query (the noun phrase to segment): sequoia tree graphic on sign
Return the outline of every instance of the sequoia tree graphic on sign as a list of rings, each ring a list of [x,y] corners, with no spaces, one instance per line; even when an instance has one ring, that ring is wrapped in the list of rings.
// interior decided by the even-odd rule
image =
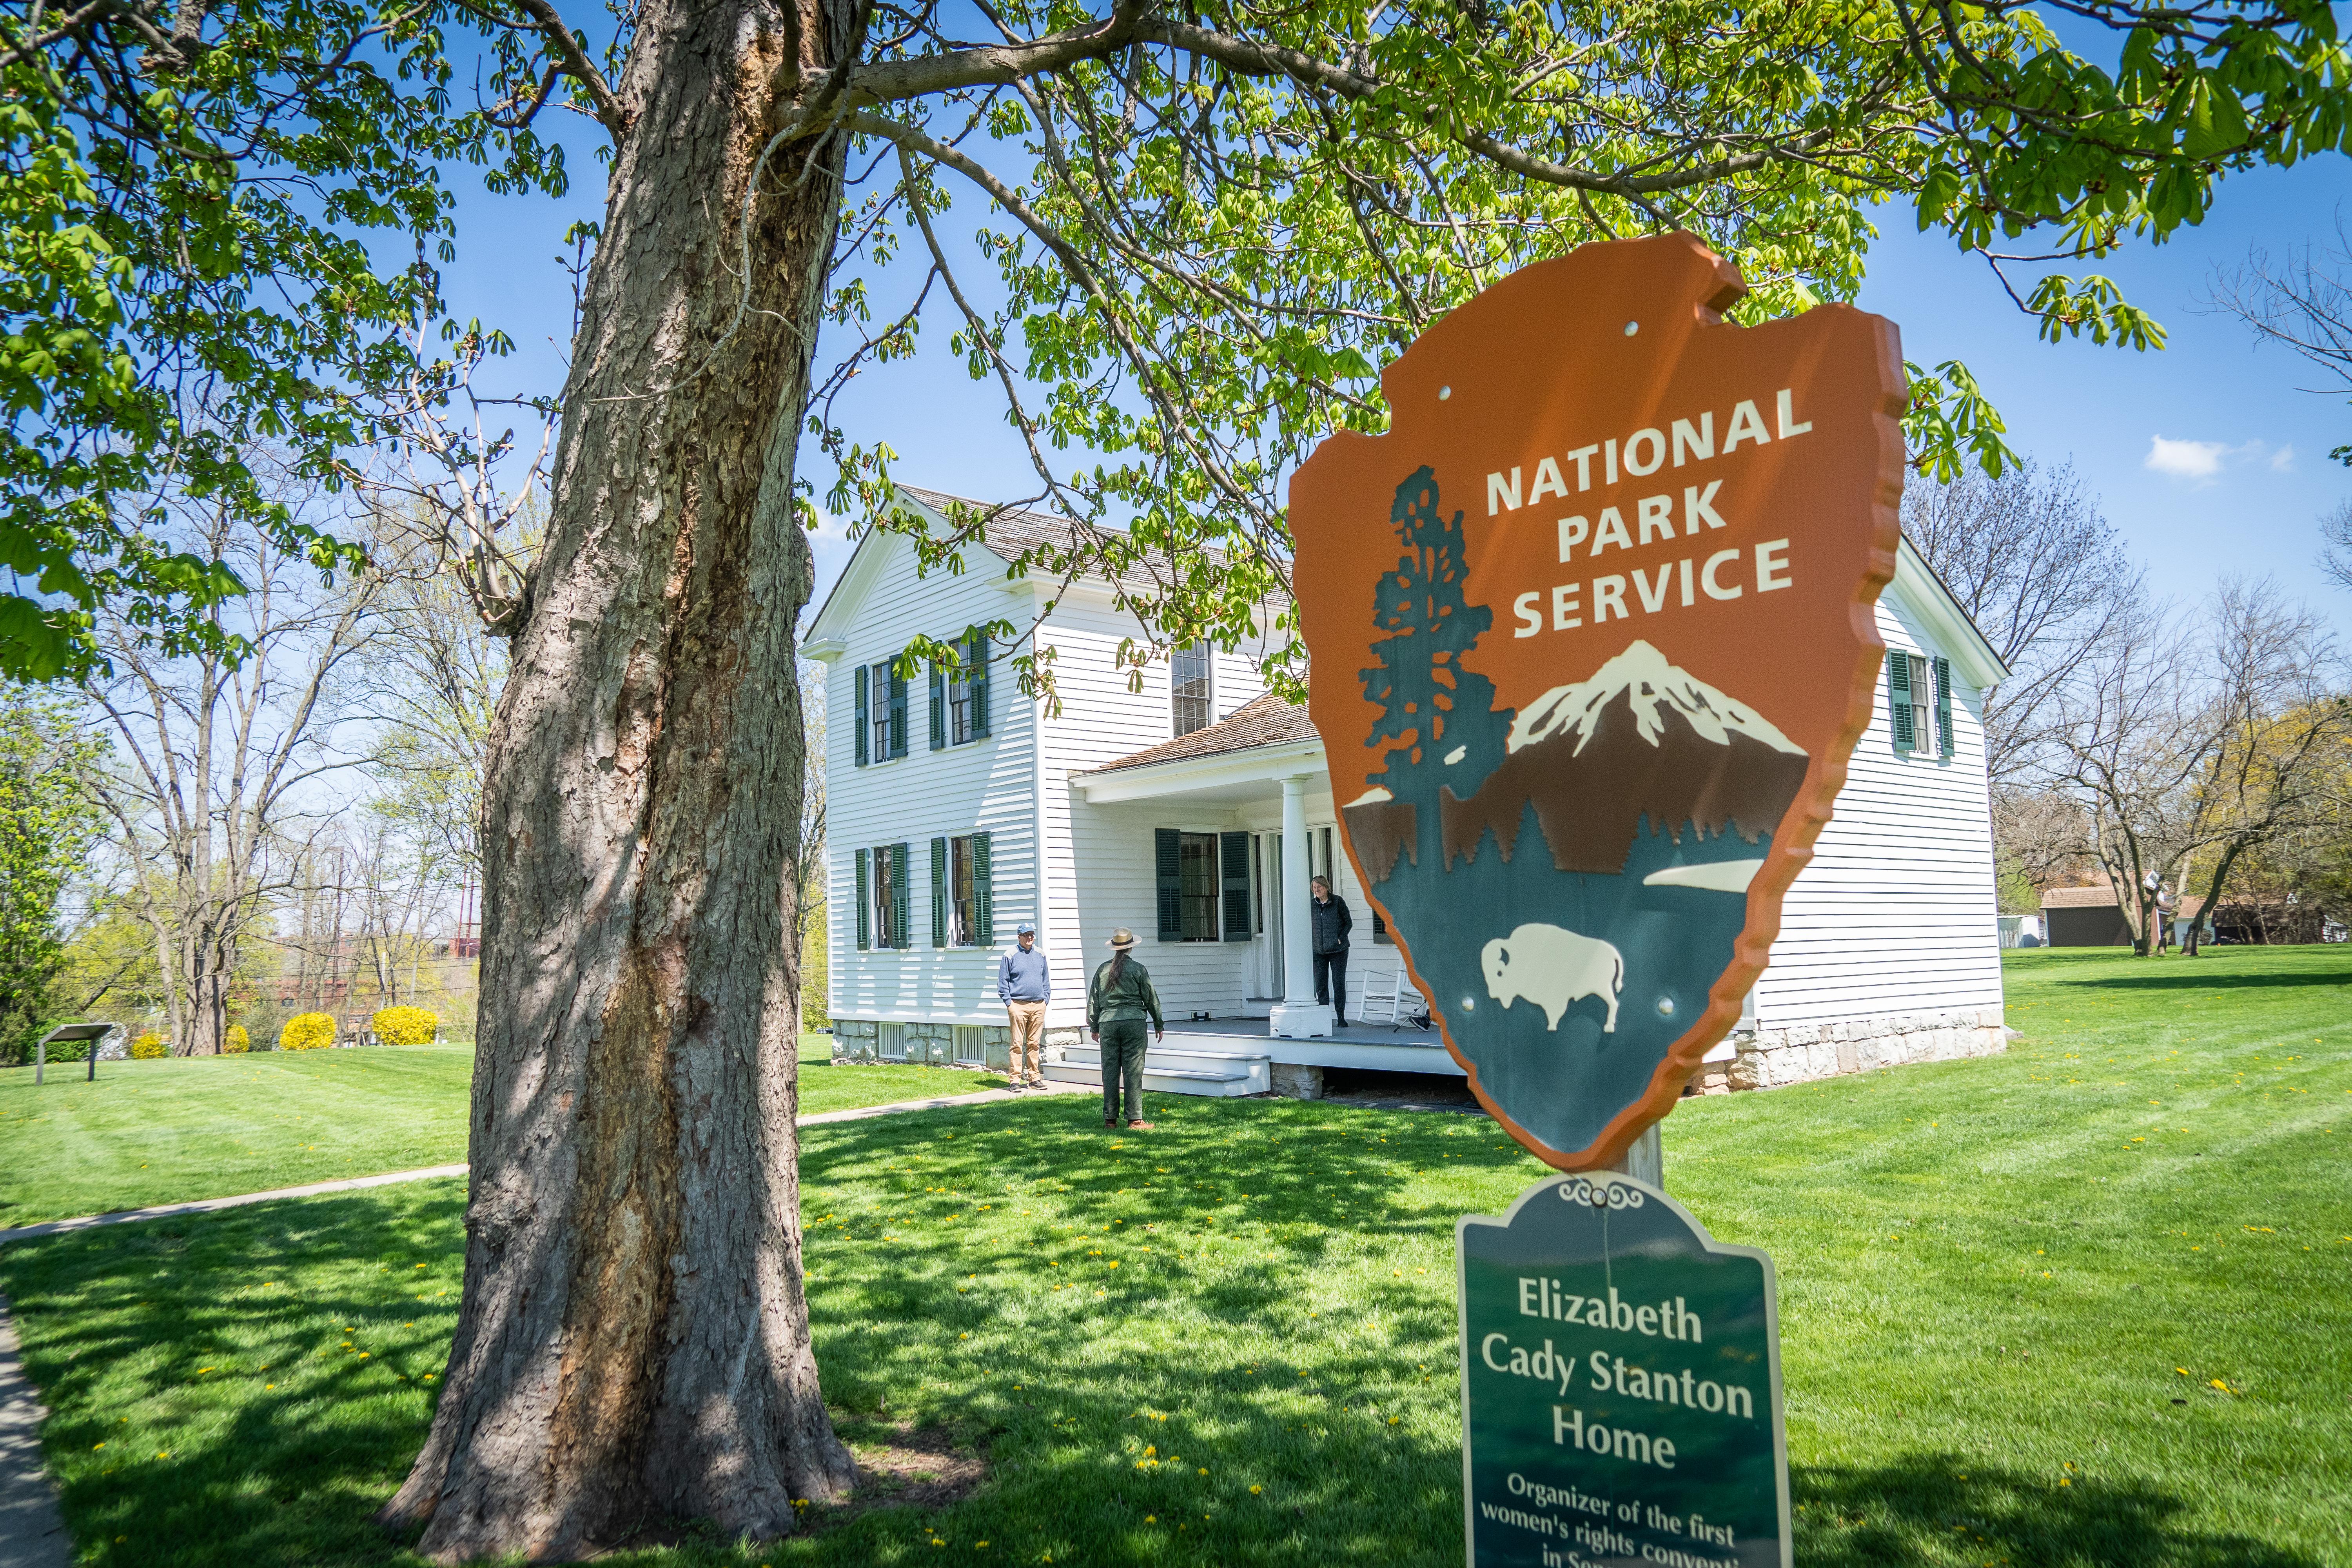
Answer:
[[[1900,358],[1891,324],[1841,306],[1751,330],[1721,320],[1743,287],[1728,264],[1681,235],[1595,247],[1514,275],[1427,331],[1383,377],[1394,420],[1386,437],[1335,436],[1302,468],[1291,489],[1301,615],[1313,660],[1309,692],[1350,855],[1479,1097],[1529,1148],[1563,1169],[1603,1164],[1667,1110],[1706,1051],[1727,1031],[1777,931],[1780,901],[1824,821],[1869,709],[1880,652],[1870,605],[1892,573],[1902,468]]]

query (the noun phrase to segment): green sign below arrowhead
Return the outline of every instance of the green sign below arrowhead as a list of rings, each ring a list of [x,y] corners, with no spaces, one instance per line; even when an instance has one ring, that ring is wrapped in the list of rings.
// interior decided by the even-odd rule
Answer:
[[[1773,1270],[1764,1252],[1717,1245],[1694,1217],[1656,1188],[1628,1177],[1603,1173],[1549,1179],[1523,1192],[1506,1217],[1465,1216],[1456,1226],[1464,1361],[1465,1518],[1470,1568],[1787,1568],[1792,1556]]]

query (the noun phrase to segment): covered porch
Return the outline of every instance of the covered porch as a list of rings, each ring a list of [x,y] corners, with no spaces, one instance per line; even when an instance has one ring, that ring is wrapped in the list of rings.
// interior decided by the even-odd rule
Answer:
[[[1068,780],[1080,929],[1127,924],[1146,939],[1137,955],[1150,970],[1168,1015],[1171,1037],[1153,1059],[1202,1058],[1194,1068],[1230,1083],[1197,1092],[1265,1092],[1229,1085],[1265,1082],[1275,1067],[1349,1068],[1461,1076],[1436,1032],[1410,1023],[1422,1005],[1356,877],[1339,837],[1320,742],[1301,710],[1268,695],[1253,701],[1224,721]],[[1328,876],[1354,920],[1346,975],[1347,1025],[1315,997],[1310,878]],[[1397,995],[1395,1027],[1384,1005],[1364,1023],[1364,999]],[[1092,1068],[1085,1050],[1070,1048],[1070,1066]]]

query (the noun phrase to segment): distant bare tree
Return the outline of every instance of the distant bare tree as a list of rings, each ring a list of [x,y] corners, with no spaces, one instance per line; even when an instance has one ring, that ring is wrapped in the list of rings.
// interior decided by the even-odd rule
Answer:
[[[2352,396],[2352,237],[2339,210],[2336,219],[2334,246],[2317,242],[2289,248],[2280,261],[2261,247],[2252,249],[2245,262],[2234,268],[2216,271],[2209,287],[2210,309],[2239,317],[2263,341],[2288,348],[2319,372],[2324,383],[2300,390],[2330,396]],[[2330,451],[2336,460],[2352,465],[2352,442]]]
[[[2028,459],[1992,478],[1974,470],[1948,484],[1916,484],[1904,495],[1903,525],[1906,536],[1950,590],[2012,674],[1984,700],[1989,773],[1998,786],[2027,772],[2056,714],[2058,694],[2088,651],[2109,637],[2118,621],[2138,605],[2140,577],[2116,534],[2069,465],[2045,468]]]
[[[2220,695],[2221,733],[2189,795],[2184,838],[2216,856],[2202,907],[2218,910],[2231,874],[2242,858],[2342,819],[2343,752],[2352,741],[2352,704],[2339,689],[2342,668],[2325,622],[2306,609],[2288,604],[2268,582],[2225,584],[2215,604],[2212,653]]]
[[[2158,885],[2179,882],[2193,856],[2215,856],[2206,899],[2217,906],[2233,862],[2245,852],[2298,829],[2326,809],[2328,765],[2344,736],[2347,708],[2329,685],[2340,669],[2324,622],[2265,582],[2226,581],[2202,616],[2189,618],[2152,606],[2125,616],[2058,690],[2050,781],[2079,802],[2088,837],[2080,847],[2104,870],[2142,952],[2149,951]]]
[[[2320,522],[2323,550],[2317,563],[2324,574],[2339,587],[2352,590],[2352,499],[2347,499],[2321,516]]]
[[[2013,782],[1996,786],[1991,793],[1992,827],[2004,877],[2012,873],[2037,889],[2076,881],[2097,868],[2084,848],[2094,838],[2089,814],[2078,796],[2042,782]]]
[[[173,657],[119,620],[102,624],[100,639],[113,668],[84,689],[117,738],[117,764],[95,782],[131,869],[130,907],[152,935],[167,986],[167,1019],[174,1055],[218,1055],[226,1037],[229,995],[242,945],[259,933],[271,899],[287,889],[302,835],[300,800],[305,784],[349,763],[327,750],[344,664],[367,641],[373,578],[325,586],[310,563],[288,558],[222,508],[205,514],[181,508],[192,549],[232,564],[248,591],[211,609],[226,647],[245,647],[240,659],[211,646]],[[295,510],[316,496],[289,494]]]
[[[378,728],[367,771],[385,790],[383,805],[403,818],[444,870],[479,881],[481,802],[490,722],[508,672],[509,641],[486,626],[463,576],[439,556],[433,542],[439,525],[379,513],[371,547],[371,559],[383,579],[373,610],[378,633],[355,668],[355,689]],[[528,510],[508,545],[507,560],[527,563],[537,534]]]

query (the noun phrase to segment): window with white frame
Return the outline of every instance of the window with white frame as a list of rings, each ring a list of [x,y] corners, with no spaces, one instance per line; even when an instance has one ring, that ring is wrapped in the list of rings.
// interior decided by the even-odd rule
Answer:
[[[1180,883],[1182,900],[1181,940],[1188,942],[1215,942],[1219,940],[1219,905],[1222,889],[1218,859],[1220,837],[1213,833],[1184,833],[1180,839]]]
[[[975,902],[978,888],[978,874],[975,860],[975,837],[969,836],[950,838],[947,870],[948,881],[949,943],[955,946],[972,945],[978,941]]]
[[[905,945],[900,939],[899,921],[904,870],[898,863],[899,852],[898,846],[877,846],[870,850],[872,869],[869,901],[874,949],[890,949]]]
[[[1173,736],[1182,736],[1208,727],[1213,721],[1212,657],[1209,644],[1201,641],[1175,650],[1171,657],[1171,725]]]
[[[1899,753],[1950,758],[1955,752],[1949,660],[1934,655],[1891,648],[1885,657],[1892,747]]]

